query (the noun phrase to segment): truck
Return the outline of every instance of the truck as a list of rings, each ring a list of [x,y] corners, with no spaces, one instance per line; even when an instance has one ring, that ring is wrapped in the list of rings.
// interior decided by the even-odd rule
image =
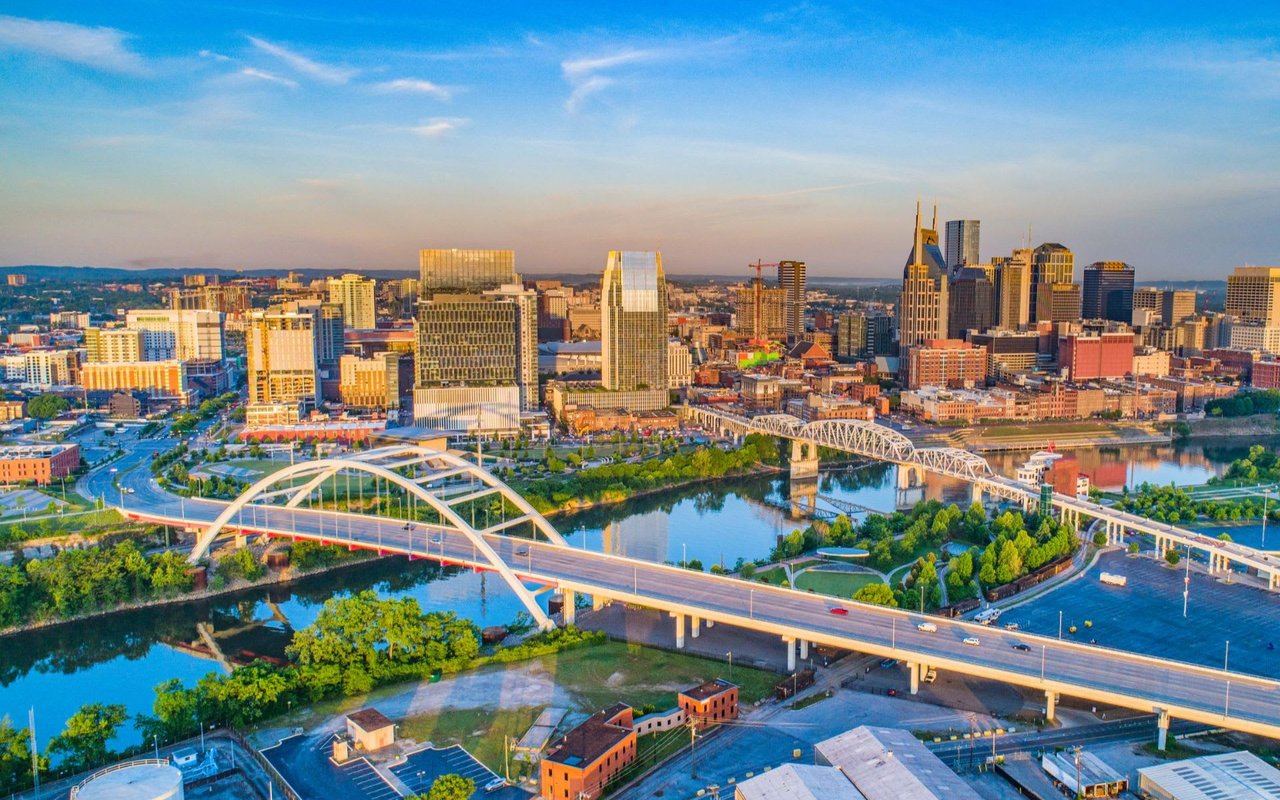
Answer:
[[[1127,576],[1106,572],[1102,572],[1099,577],[1101,583],[1114,586],[1122,587],[1127,586]]]

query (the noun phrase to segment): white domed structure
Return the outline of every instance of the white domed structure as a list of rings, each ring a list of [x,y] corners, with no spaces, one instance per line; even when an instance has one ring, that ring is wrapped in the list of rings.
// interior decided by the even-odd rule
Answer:
[[[182,772],[163,760],[146,759],[119,764],[100,771],[77,786],[70,794],[70,800],[184,800]]]

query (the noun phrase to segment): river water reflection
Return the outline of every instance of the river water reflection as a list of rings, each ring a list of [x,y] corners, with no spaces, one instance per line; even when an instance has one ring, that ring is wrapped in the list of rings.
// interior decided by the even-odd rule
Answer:
[[[189,684],[220,666],[204,641],[207,633],[225,656],[237,662],[258,655],[279,658],[292,630],[311,624],[325,599],[369,588],[385,596],[415,596],[426,610],[452,611],[483,626],[509,622],[522,608],[496,576],[436,568],[428,563],[388,559],[306,579],[289,586],[251,590],[206,601],[128,612],[0,639],[0,712],[23,724],[29,707],[35,706],[41,747],[83,702],[123,703],[131,714],[151,712],[154,686],[174,676]],[[656,561],[691,559],[732,567],[738,559],[766,557],[779,536],[807,523],[791,516],[788,481],[779,475],[694,485],[552,520],[572,545]],[[1251,443],[1160,445],[1095,449],[1064,454],[1052,477],[1066,491],[1074,491],[1075,475],[1084,473],[1105,490],[1144,482],[1199,484],[1244,454]],[[819,495],[887,512],[925,497],[966,504],[967,485],[931,478],[924,487],[897,490],[895,470],[883,464],[827,473],[811,489]],[[1009,475],[1025,455],[1002,454],[991,458],[994,469]]]

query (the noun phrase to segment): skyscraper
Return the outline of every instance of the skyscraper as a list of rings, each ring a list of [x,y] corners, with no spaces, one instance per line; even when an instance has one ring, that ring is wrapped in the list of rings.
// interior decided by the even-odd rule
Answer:
[[[1081,319],[1081,289],[1078,283],[1044,283],[1039,286],[1037,317],[1037,321],[1064,322],[1073,322]]]
[[[531,408],[537,399],[536,348],[537,305],[535,292],[524,290],[514,267],[514,252],[507,250],[422,250],[420,254],[420,298],[416,309],[414,418],[417,425],[457,431],[513,432],[519,429],[521,410]]]
[[[315,316],[311,313],[282,311],[277,308],[252,313],[246,344],[247,353],[249,404],[301,404],[306,408],[314,408],[320,403],[320,390],[316,352]]]
[[[1280,326],[1280,267],[1237,267],[1227,279],[1226,313],[1244,320],[1259,322],[1268,327]]]
[[[1195,315],[1196,311],[1197,293],[1192,290],[1165,290],[1162,295],[1161,312],[1161,319],[1165,325],[1174,326]]]
[[[778,265],[778,283],[785,293],[785,322],[787,342],[791,345],[800,340],[804,332],[804,316],[806,301],[806,263],[799,261],[781,261]]]
[[[1129,323],[1133,319],[1135,270],[1123,261],[1103,261],[1089,264],[1083,271],[1082,313],[1083,319],[1105,319]]]
[[[1029,296],[1029,312],[1033,321],[1041,319],[1039,315],[1039,287],[1047,285],[1073,283],[1074,265],[1074,255],[1070,249],[1058,243],[1043,243],[1034,249],[1032,254]]]
[[[610,251],[601,282],[602,343],[602,385],[606,390],[621,391],[667,389],[667,292],[661,254],[656,252]]]
[[[352,273],[348,273],[336,278],[329,278],[327,282],[329,302],[342,307],[343,321],[346,328],[362,330],[376,328],[376,300],[375,296],[376,284],[374,280]]]
[[[422,249],[420,253],[420,294],[426,297],[439,290],[464,291],[481,291],[520,282],[514,267],[515,259],[513,250]]]
[[[976,267],[962,267],[952,273],[949,286],[948,337],[954,339],[964,339],[966,331],[984,332],[993,326],[995,315],[995,288],[986,271]]]
[[[933,229],[922,229],[920,217],[920,206],[918,201],[916,215],[913,247],[904,268],[903,283],[899,306],[899,343],[901,363],[905,366],[907,349],[931,339],[945,339],[948,332],[948,280],[945,262],[938,245],[935,208]]]
[[[749,334],[755,339],[763,341],[774,341],[783,339],[787,336],[786,317],[786,291],[782,288],[757,286],[753,277],[751,285],[735,287],[735,325],[738,330]],[[759,295],[759,320],[756,319],[757,309],[757,291]]]
[[[1032,251],[1028,248],[1013,250],[1011,257],[997,257],[992,260],[995,277],[996,304],[997,308],[996,321],[999,327],[1010,330],[1015,330],[1030,321],[1030,280]]]
[[[946,223],[946,264],[952,270],[981,263],[979,246],[980,238],[980,220],[953,220]]]

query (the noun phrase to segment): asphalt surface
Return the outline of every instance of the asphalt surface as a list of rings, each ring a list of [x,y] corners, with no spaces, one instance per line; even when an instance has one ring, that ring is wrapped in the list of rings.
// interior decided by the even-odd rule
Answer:
[[[1229,727],[1262,725],[1268,734],[1280,737],[1280,685],[1273,681],[1052,638],[936,618],[937,632],[927,633],[916,630],[917,614],[845,602],[848,615],[831,614],[829,598],[621,557],[492,534],[485,539],[524,581],[547,584],[566,584],[622,601],[632,598],[639,604],[717,614],[739,626],[770,629],[810,640],[825,639],[849,649],[935,664],[961,670],[973,664],[999,671],[1006,680],[1028,686],[1053,685],[1069,696],[1089,689],[1123,693],[1141,711],[1161,707],[1199,713]],[[236,527],[445,560],[454,563],[473,563],[474,545],[459,531],[430,532],[422,525],[407,531],[396,521],[350,514],[259,506],[248,508],[233,521]],[[160,521],[211,522],[226,505],[221,502],[189,499],[183,502],[157,488],[143,463],[152,444],[144,443],[118,464],[122,483],[136,491],[126,495],[125,511]],[[1011,649],[1017,643],[1027,644],[1029,653]],[[978,646],[964,644],[967,637],[977,637]],[[122,465],[136,458],[133,470]]]
[[[396,800],[402,796],[362,757],[339,766],[330,761],[331,743],[328,736],[318,741],[298,735],[283,740],[276,745],[260,751],[297,794],[305,800]]]

